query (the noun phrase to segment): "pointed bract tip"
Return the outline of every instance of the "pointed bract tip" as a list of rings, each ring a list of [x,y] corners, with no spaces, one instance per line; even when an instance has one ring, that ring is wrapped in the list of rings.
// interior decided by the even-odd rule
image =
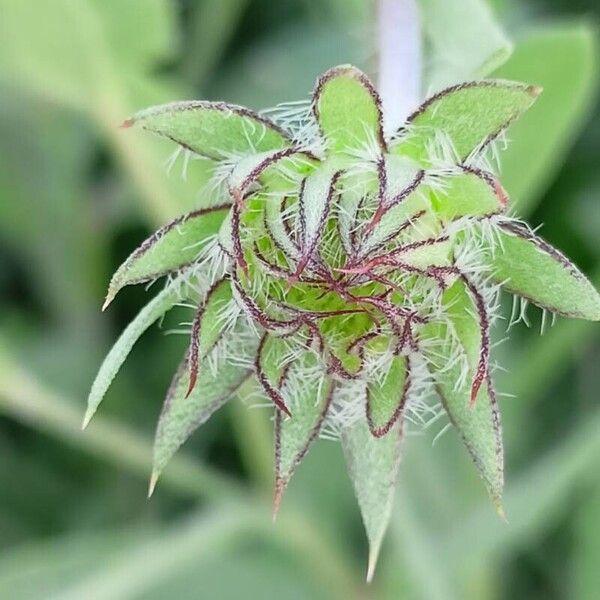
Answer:
[[[114,299],[116,294],[117,293],[112,290],[109,289],[101,309],[102,312],[104,312],[112,302]]]
[[[90,422],[95,412],[88,409],[85,414],[82,422],[81,429],[82,431],[86,429]]]
[[[501,498],[496,498],[494,501],[494,506],[497,514],[504,522],[508,524],[508,520],[505,512]]]
[[[120,128],[122,129],[126,129],[131,127],[134,125],[135,121],[133,118],[128,118],[121,123]]]
[[[540,95],[543,91],[543,87],[542,86],[534,85],[530,85],[532,86],[528,86],[527,91],[529,95],[535,98]]]
[[[190,395],[194,389],[196,384],[196,378],[193,376],[190,380],[185,396],[185,399],[189,398]]]
[[[147,497],[151,498],[155,490],[156,485],[158,481],[159,475],[160,477],[160,472],[156,471],[153,471],[150,478]]]
[[[274,523],[277,518],[285,490],[287,485],[286,481],[278,477],[276,480],[273,498],[272,509],[272,517]]]
[[[476,403],[478,391],[479,388],[475,389],[476,388],[472,388],[471,393],[469,400],[469,405],[468,403],[469,410],[474,410]]]
[[[381,545],[379,543],[374,545],[370,544],[368,562],[366,578],[367,584],[372,582],[377,565],[380,549]]]

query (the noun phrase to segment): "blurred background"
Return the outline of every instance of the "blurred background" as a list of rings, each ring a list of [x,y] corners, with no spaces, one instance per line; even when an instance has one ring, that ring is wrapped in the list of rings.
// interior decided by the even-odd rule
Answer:
[[[373,586],[365,587],[366,541],[337,443],[319,441],[293,480],[276,525],[270,519],[272,444],[269,414],[234,401],[199,430],[167,468],[151,502],[146,499],[154,427],[168,383],[186,344],[182,337],[165,335],[171,324],[147,331],[114,383],[96,419],[84,434],[79,430],[88,390],[103,355],[148,298],[142,289],[127,289],[104,315],[99,311],[110,274],[148,233],[169,218],[201,204],[191,168],[187,180],[163,167],[172,148],[149,136],[117,128],[133,110],[170,100],[193,98],[222,99],[259,108],[306,97],[317,75],[331,65],[351,62],[373,72],[375,41],[371,0],[0,0],[0,598],[249,599],[596,599],[600,593],[600,368],[600,329],[596,324],[559,320],[540,337],[540,313],[530,310],[531,327],[518,326],[496,352],[505,371],[498,374],[507,458],[506,524],[498,519],[453,431],[431,444],[438,429],[411,436],[403,460],[395,510]],[[503,180],[519,212],[600,285],[600,114],[598,104],[598,0],[423,0],[428,84],[488,73],[545,86],[539,103],[510,131],[511,144],[503,158]],[[500,67],[507,46],[506,31],[514,44],[514,54]],[[173,325],[190,315],[173,314]]]

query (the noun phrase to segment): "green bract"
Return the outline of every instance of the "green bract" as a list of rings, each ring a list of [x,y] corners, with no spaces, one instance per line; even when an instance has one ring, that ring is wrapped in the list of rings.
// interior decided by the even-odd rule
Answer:
[[[275,409],[275,509],[297,466],[320,435],[341,439],[371,546],[371,574],[391,511],[404,428],[426,422],[445,410],[471,456],[498,510],[502,511],[503,457],[499,412],[492,380],[490,330],[498,314],[498,297],[501,286],[527,301],[558,314],[599,321],[600,296],[577,268],[524,225],[507,216],[509,200],[492,169],[489,148],[536,99],[539,88],[508,81],[477,81],[451,87],[427,100],[392,137],[384,138],[380,97],[366,75],[348,65],[329,70],[318,81],[311,102],[277,107],[265,116],[240,107],[208,102],[177,103],[143,111],[125,122],[170,138],[189,153],[211,159],[215,206],[181,216],[145,241],[120,267],[110,283],[107,305],[122,287],[168,275],[167,286],[128,327],[106,359],[90,394],[86,423],[93,414],[121,364],[141,333],[180,300],[198,306],[190,333],[190,345],[168,393],[157,429],[152,486],[176,449],[249,378],[255,378]]]

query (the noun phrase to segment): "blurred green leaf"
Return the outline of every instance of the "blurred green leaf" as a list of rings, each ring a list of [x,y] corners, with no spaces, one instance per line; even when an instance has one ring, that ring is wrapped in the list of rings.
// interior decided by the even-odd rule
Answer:
[[[151,535],[149,530],[136,531],[128,531],[93,533],[82,533],[62,538],[43,541],[24,545],[0,556],[0,596],[17,600],[33,600],[44,597],[48,598],[96,569],[99,562],[104,563],[112,560],[115,554],[131,549]]]
[[[189,43],[183,58],[183,68],[189,81],[194,84],[204,84],[208,75],[212,73],[236,30],[236,28],[251,0],[200,0],[191,4],[190,29]]]
[[[501,522],[491,523],[486,510],[476,511],[462,523],[457,525],[447,541],[446,555],[460,558],[465,563],[478,559],[484,561],[495,555],[508,552],[529,543],[550,527],[561,512],[570,510],[568,500],[573,494],[576,482],[592,477],[600,447],[600,411],[595,411],[583,418],[564,441],[541,456],[516,477],[509,479],[504,498],[509,524]],[[477,530],[477,537],[471,534]]]
[[[516,205],[519,214],[529,214],[553,179],[589,116],[598,88],[600,57],[597,28],[589,22],[581,20],[577,22],[559,22],[535,29],[526,35],[518,42],[514,54],[506,64],[495,72],[494,76],[515,79],[541,86],[544,90],[535,106],[517,123],[511,129],[509,135],[511,142],[502,154],[501,162],[503,183]]]
[[[429,58],[426,64],[426,80],[429,92],[462,81],[483,78],[505,62],[511,54],[512,47],[485,0],[418,0],[422,11],[422,20],[424,32],[429,45],[428,52]]]
[[[2,14],[0,29],[0,69],[9,81],[24,81],[43,95],[65,104],[85,110],[94,109],[90,104],[104,95],[103,87],[113,85],[117,66],[129,65],[147,69],[151,62],[172,51],[173,23],[173,10],[165,0],[129,0],[123,3],[116,0],[49,0],[36,4],[2,0],[0,7]]]
[[[210,96],[228,99],[251,107],[260,109],[281,103],[308,97],[312,90],[318,76],[333,65],[350,63],[359,66],[364,65],[364,41],[355,39],[349,32],[322,24],[314,27],[303,24],[290,23],[283,26],[274,33],[257,41],[241,54],[229,68],[216,75],[210,88]]]
[[[573,572],[572,586],[570,596],[577,600],[594,600],[598,593],[598,567],[600,559],[600,488],[597,484],[589,493],[585,493],[581,508],[575,516],[575,534]]]
[[[90,9],[96,11],[101,20],[107,46],[120,65],[124,64],[136,70],[149,70],[158,62],[173,59],[179,49],[178,44],[177,15],[176,4],[168,0],[90,0]]]
[[[0,412],[16,421],[57,438],[61,442],[77,447],[104,460],[112,461],[119,466],[146,478],[149,472],[152,449],[151,443],[126,426],[99,416],[84,434],[81,430],[81,408],[74,402],[46,388],[15,361],[7,346],[7,341],[0,336]],[[180,456],[173,459],[170,469],[163,476],[163,480],[180,493],[194,497],[206,495],[217,498],[237,496],[241,488],[234,481],[212,469]]]

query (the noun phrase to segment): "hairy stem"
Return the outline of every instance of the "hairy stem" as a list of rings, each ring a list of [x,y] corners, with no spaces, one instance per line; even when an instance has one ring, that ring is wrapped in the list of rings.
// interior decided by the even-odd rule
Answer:
[[[383,102],[386,133],[391,133],[400,126],[408,115],[418,104],[420,100],[422,63],[421,56],[421,32],[419,14],[416,0],[378,0],[377,33],[378,37],[379,71],[378,86]]]

